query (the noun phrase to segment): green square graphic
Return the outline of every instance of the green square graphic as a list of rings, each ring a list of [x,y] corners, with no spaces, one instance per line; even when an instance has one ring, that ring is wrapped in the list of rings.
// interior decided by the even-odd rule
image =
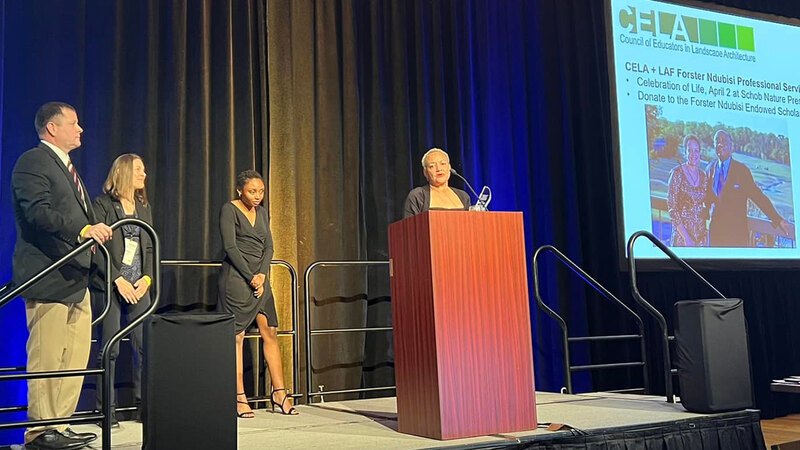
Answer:
[[[726,48],[737,49],[736,40],[736,30],[735,25],[727,23],[718,22],[719,41],[719,45]]]
[[[741,26],[737,25],[736,30],[738,44],[738,48],[741,50],[755,52],[754,31],[752,27]]]
[[[716,46],[718,41],[717,40],[717,22],[705,19],[699,19],[699,40],[701,44],[712,45]]]

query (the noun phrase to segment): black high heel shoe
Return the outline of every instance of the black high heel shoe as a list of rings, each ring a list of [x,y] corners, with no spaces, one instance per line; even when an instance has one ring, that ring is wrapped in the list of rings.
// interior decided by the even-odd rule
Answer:
[[[240,418],[254,418],[255,416],[254,412],[252,410],[239,413],[237,407],[237,416]],[[249,402],[245,401],[239,401],[238,398],[237,399],[237,404],[245,404],[249,406]],[[245,395],[244,391],[241,393],[236,393],[237,397],[241,395]]]
[[[277,406],[283,415],[295,415],[299,414],[295,408],[290,404],[288,410],[285,409],[285,405],[288,399],[290,399],[289,391],[284,388],[279,389],[273,389],[270,396],[271,408],[272,412],[275,413],[275,407]],[[276,402],[274,395],[281,391],[285,391],[285,395],[283,399],[280,403]]]

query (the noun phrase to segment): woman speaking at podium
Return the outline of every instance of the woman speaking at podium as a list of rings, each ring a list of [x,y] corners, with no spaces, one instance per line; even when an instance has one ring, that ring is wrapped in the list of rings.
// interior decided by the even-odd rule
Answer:
[[[469,210],[470,200],[468,193],[460,189],[449,187],[448,183],[451,175],[451,169],[448,155],[444,150],[437,148],[432,148],[424,154],[421,161],[424,174],[429,185],[415,188],[408,194],[404,204],[404,218],[413,216],[429,210]]]

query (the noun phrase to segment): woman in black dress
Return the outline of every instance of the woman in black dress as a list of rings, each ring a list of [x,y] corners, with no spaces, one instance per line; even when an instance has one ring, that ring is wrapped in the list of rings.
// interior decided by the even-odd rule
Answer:
[[[242,418],[253,418],[254,414],[248,403],[244,390],[242,354],[245,330],[255,321],[262,339],[264,353],[273,386],[270,397],[272,408],[278,407],[281,413],[289,415],[298,414],[291,404],[289,393],[285,388],[281,358],[277,337],[278,320],[268,275],[273,252],[273,244],[267,211],[261,206],[265,193],[265,184],[260,174],[252,169],[237,174],[236,186],[238,197],[222,206],[220,217],[220,228],[225,257],[222,264],[219,283],[220,291],[219,297],[221,310],[235,315],[237,394],[237,415]]]
[[[111,277],[114,287],[107,316],[103,319],[100,349],[120,329],[122,316],[129,322],[143,313],[150,305],[149,289],[153,273],[153,246],[148,234],[135,225],[125,225],[115,230],[112,238],[107,244],[111,259]],[[137,218],[152,225],[152,216],[145,188],[146,171],[142,160],[137,154],[123,154],[113,162],[103,187],[104,194],[95,199],[93,206],[98,218],[109,225],[126,218]],[[138,407],[141,402],[141,369],[143,357],[142,328],[138,326],[130,332],[136,361],[133,377],[134,396]],[[108,375],[113,382],[115,375],[115,365],[119,352],[119,343],[110,348],[110,365]],[[112,427],[119,427],[115,412],[115,391],[111,389]],[[105,266],[98,257],[99,273],[104,276]],[[97,403],[100,407],[100,390],[98,389]],[[99,362],[103,355],[98,355]]]

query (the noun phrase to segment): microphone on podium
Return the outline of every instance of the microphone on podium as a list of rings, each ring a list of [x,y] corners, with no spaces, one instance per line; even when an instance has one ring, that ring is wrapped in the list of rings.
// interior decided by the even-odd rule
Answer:
[[[481,191],[480,195],[478,194],[466,179],[466,178],[459,174],[456,170],[451,168],[451,174],[456,176],[462,180],[470,191],[477,198],[477,202],[474,206],[470,206],[470,210],[481,211],[488,211],[488,205],[491,200],[492,195],[491,190],[488,186],[484,186]]]

